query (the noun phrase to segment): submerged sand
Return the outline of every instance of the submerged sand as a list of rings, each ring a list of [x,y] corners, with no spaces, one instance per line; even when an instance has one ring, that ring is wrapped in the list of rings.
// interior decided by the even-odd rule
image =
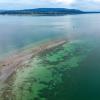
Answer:
[[[54,48],[60,45],[62,45],[66,42],[68,41],[64,40],[54,40],[56,41],[51,41],[47,43],[42,44],[36,47],[35,47],[28,51],[23,51],[19,53],[17,53],[8,57],[0,62],[0,82],[2,83],[6,81],[14,72],[16,72],[17,69],[22,65],[29,61],[31,61],[29,60],[38,54],[46,50],[48,50],[52,48]]]
[[[82,75],[84,74],[77,74],[78,70],[79,69],[82,62],[86,59],[90,52],[94,49],[93,45],[88,44],[86,41],[79,40],[67,41],[63,39],[64,40],[59,40],[53,41],[46,43],[40,45],[34,48],[28,50],[30,51],[23,51],[11,57],[3,62],[1,63],[4,64],[9,64],[7,65],[2,65],[1,68],[9,68],[5,70],[12,72],[11,74],[10,72],[8,77],[8,73],[2,75],[6,75],[2,78],[2,81],[5,77],[4,83],[5,81],[5,86],[0,85],[1,87],[5,87],[0,91],[0,100],[52,100],[54,99],[61,100],[63,97],[67,99],[69,98],[73,98],[72,95],[74,95],[77,99],[76,92],[81,93],[76,90],[77,89],[78,89],[81,78],[80,79],[76,79]],[[10,68],[7,66],[10,65],[12,63],[12,66],[13,64],[11,71]],[[10,64],[6,63],[6,61],[9,61],[10,59]],[[84,82],[82,80],[82,87]],[[61,98],[58,97],[60,96]]]

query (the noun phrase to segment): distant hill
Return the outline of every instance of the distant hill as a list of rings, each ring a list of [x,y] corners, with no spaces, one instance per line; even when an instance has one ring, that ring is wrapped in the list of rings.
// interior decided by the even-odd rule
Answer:
[[[61,8],[35,8],[37,9],[32,9],[18,10],[0,10],[0,14],[21,14],[34,15],[59,15],[72,14],[80,14],[85,13],[83,11],[75,9],[71,9]]]
[[[53,16],[51,15],[56,16],[60,15],[73,14],[87,14],[100,13],[100,12],[94,12],[90,11],[92,12],[87,12],[76,9],[72,9],[62,8],[38,8],[34,9],[30,9],[18,10],[0,10],[0,14],[5,15],[5,14],[14,15],[42,15],[51,16],[49,15]]]

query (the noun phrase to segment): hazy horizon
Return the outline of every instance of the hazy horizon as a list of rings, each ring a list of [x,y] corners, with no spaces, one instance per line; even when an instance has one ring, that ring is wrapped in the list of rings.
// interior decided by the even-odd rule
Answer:
[[[27,9],[42,8],[63,8],[76,9],[88,11],[100,11],[100,0],[80,0],[82,1],[78,0],[37,0],[39,1],[35,0],[0,0],[0,9],[3,10],[1,9],[6,10],[6,9],[9,10],[15,9],[13,10],[20,9]]]

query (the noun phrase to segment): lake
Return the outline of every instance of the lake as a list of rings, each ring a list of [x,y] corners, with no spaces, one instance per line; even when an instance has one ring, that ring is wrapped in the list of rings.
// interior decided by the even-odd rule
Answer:
[[[20,49],[23,48],[24,48],[32,44],[50,39],[61,37],[66,37],[68,34],[68,38],[72,38],[77,36],[84,37],[91,36],[91,38],[95,36],[95,37],[97,36],[98,37],[99,36],[100,28],[99,29],[100,22],[98,21],[100,16],[99,14],[92,14],[88,15],[82,15],[70,16],[72,15],[66,16],[46,16],[0,16],[0,55],[3,56],[7,55],[7,54]]]
[[[7,89],[6,89],[4,93],[6,96],[3,95],[5,99],[3,100],[99,100],[100,98],[100,23],[99,18],[100,20],[100,14],[81,14],[83,15],[79,15],[57,16],[4,16],[0,16],[0,51],[1,59],[7,56],[16,51],[18,52],[23,49],[38,45],[48,41],[51,41],[57,39],[67,39],[69,42],[52,50],[44,52],[36,57],[31,59],[30,63],[26,64],[23,68],[18,70],[11,80],[9,85]],[[8,95],[10,99],[7,98]]]

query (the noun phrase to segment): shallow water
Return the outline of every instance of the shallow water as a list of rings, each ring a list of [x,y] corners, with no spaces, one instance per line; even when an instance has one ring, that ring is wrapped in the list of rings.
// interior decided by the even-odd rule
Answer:
[[[56,47],[56,48],[46,51],[38,55],[34,58],[31,59],[29,63],[28,63],[21,67],[23,68],[18,69],[16,73],[12,78],[14,79],[9,81],[10,85],[8,85],[4,92],[3,96],[4,100],[8,99],[8,100],[12,99],[13,100],[67,100],[65,99],[72,100],[81,100],[79,99],[86,100],[91,100],[86,98],[90,98],[93,100],[92,97],[97,95],[93,94],[93,95],[88,94],[92,92],[91,91],[87,91],[88,89],[86,88],[88,88],[92,90],[94,89],[91,86],[96,82],[92,83],[87,81],[91,81],[89,74],[91,75],[93,73],[87,73],[90,70],[84,70],[85,67],[90,68],[86,65],[81,63],[87,59],[89,54],[91,55],[91,51],[94,50],[95,46],[89,45],[88,46],[87,42],[91,42],[93,45],[92,41],[84,41],[80,40],[68,43],[65,43],[64,45]],[[90,57],[89,59],[86,61],[89,61]],[[92,77],[93,80],[92,81],[95,79],[93,78]],[[91,62],[87,63],[90,64],[90,63]],[[87,76],[86,74],[87,74],[89,75]]]
[[[95,15],[96,14],[92,14],[88,15],[82,15],[70,16],[48,17],[30,17],[28,16],[24,18],[29,20],[32,24],[32,19],[34,19],[35,23],[34,27],[37,29],[37,33],[36,37],[33,34],[33,40],[37,37],[38,38],[42,32],[44,33],[42,38],[41,39],[40,37],[38,41],[29,42],[32,43],[32,44],[43,40],[48,38],[49,39],[57,38],[61,36],[61,38],[65,37],[65,38],[70,41],[68,42],[63,45],[44,52],[31,59],[29,63],[27,63],[19,69],[17,71],[12,77],[9,81],[7,86],[4,90],[4,92],[2,96],[3,100],[99,100],[100,98],[100,65],[99,61],[100,57],[100,45],[99,47],[100,41],[100,27],[99,29],[100,22],[98,21],[100,16],[99,14]],[[19,17],[17,16],[13,16],[19,20],[23,20],[25,19],[19,19]],[[41,26],[41,29],[40,27],[41,32],[39,34],[39,26]],[[28,45],[28,44],[27,44],[20,47],[21,48]],[[28,23],[22,25],[27,25],[28,27]],[[50,32],[52,36],[50,38]],[[25,20],[25,22],[29,21],[28,20]],[[24,34],[29,34],[25,31],[26,33]],[[21,18],[25,17],[21,16]],[[19,23],[19,21],[16,22]],[[45,34],[48,33],[47,35]]]

